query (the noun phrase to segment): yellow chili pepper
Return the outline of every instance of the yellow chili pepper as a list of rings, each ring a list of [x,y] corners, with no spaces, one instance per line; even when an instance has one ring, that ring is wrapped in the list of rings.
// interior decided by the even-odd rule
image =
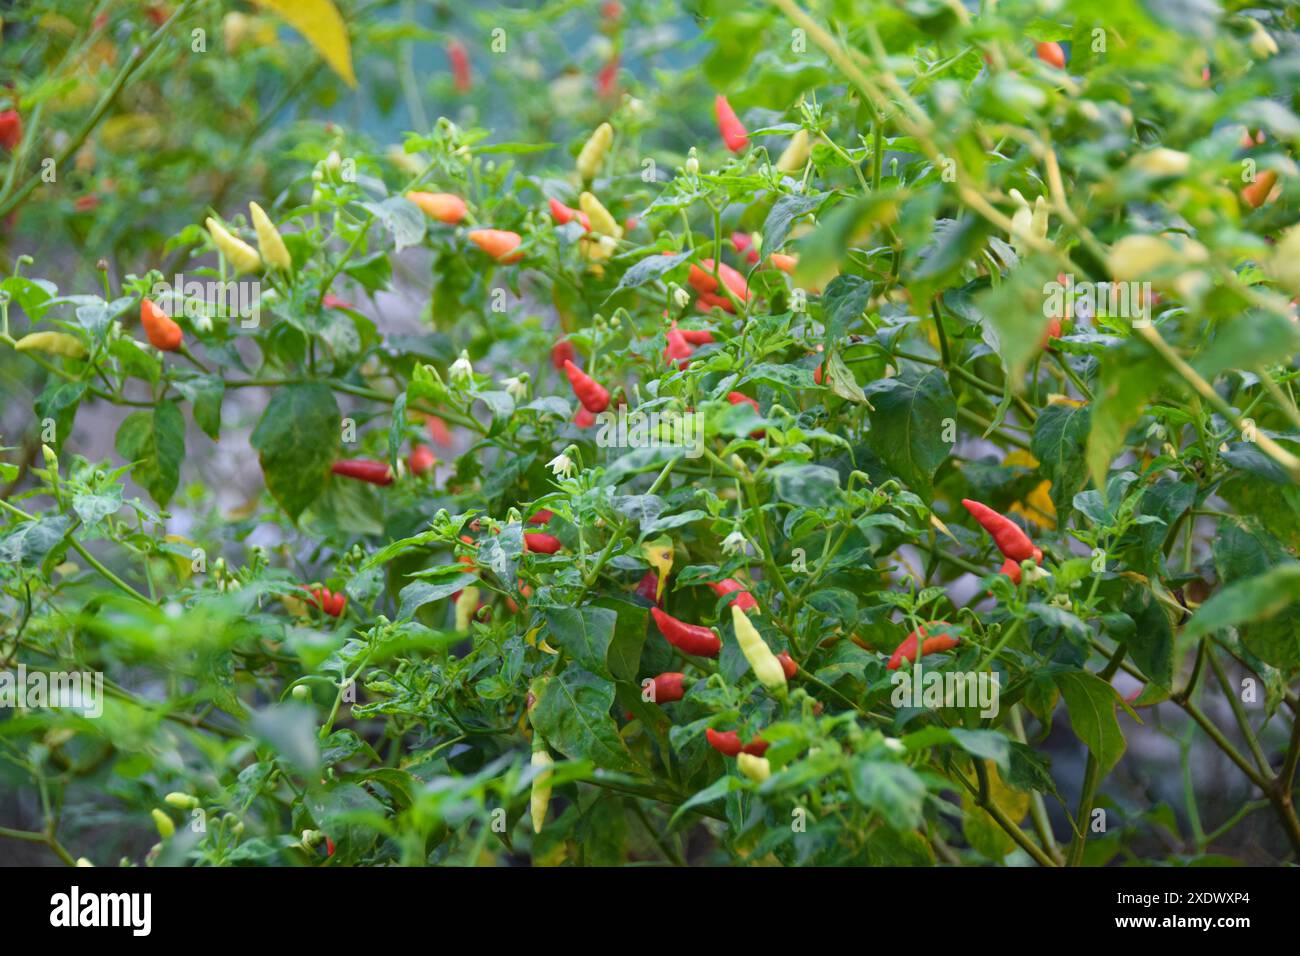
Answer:
[[[252,222],[256,231],[262,260],[270,267],[289,270],[293,262],[280,234],[266,213],[259,204],[254,202],[249,204]]]
[[[456,631],[462,633],[468,632],[471,619],[478,607],[480,593],[478,587],[470,586],[463,589],[455,603],[455,623]]]
[[[66,333],[50,331],[29,333],[15,343],[14,348],[19,351],[36,351],[73,358],[85,358],[88,353],[86,347],[78,338]]]
[[[591,192],[582,192],[579,198],[580,209],[588,216],[592,231],[618,239],[623,236],[623,229],[598,199]]]
[[[151,815],[160,834],[165,839],[169,838],[175,834],[175,825],[171,818],[162,810],[158,808],[151,809]]]
[[[760,757],[742,752],[737,755],[738,769],[747,777],[757,782],[765,781],[772,775],[769,761],[764,757]]]
[[[794,135],[778,160],[776,166],[779,171],[789,174],[800,173],[806,164],[811,152],[810,139],[807,130],[801,128]]]
[[[536,768],[543,768],[533,779],[530,796],[530,814],[534,832],[540,834],[545,820],[552,788],[552,772],[549,768],[553,765],[553,761],[539,735],[534,735],[533,750],[530,764]]]
[[[216,247],[230,263],[237,273],[254,272],[260,270],[262,263],[258,252],[246,243],[233,235],[213,218],[209,217],[205,223]]]
[[[594,179],[612,143],[614,133],[611,125],[605,121],[592,134],[580,152],[576,162],[577,171],[584,182],[588,182]]]
[[[731,606],[734,627],[738,643],[743,653],[760,682],[766,687],[781,694],[785,692],[787,683],[783,667],[746,615],[734,602]]]

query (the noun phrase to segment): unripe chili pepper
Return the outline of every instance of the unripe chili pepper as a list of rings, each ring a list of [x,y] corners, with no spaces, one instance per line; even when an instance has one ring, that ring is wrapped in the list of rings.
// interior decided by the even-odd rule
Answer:
[[[779,693],[784,692],[787,682],[783,667],[741,608],[733,602],[732,607],[732,618],[737,640],[744,655],[760,682],[769,689]]]
[[[768,779],[771,775],[770,763],[766,758],[752,755],[747,753],[741,753],[737,759],[738,768],[743,775],[756,782],[762,782]]]
[[[715,98],[715,113],[719,129],[726,147],[734,153],[740,153],[748,144],[748,134],[724,95],[718,94]]]
[[[464,200],[453,194],[416,191],[406,192],[406,198],[415,204],[427,215],[437,221],[451,225],[459,223],[467,214],[468,208]]]
[[[621,238],[623,232],[622,228],[594,194],[584,191],[579,198],[580,208],[587,218],[591,230],[600,234],[610,236],[616,239]]]
[[[204,223],[218,251],[225,257],[237,274],[260,271],[262,264],[260,254],[249,245],[226,230],[224,226],[210,216]]]
[[[479,590],[476,586],[467,586],[454,597],[455,630],[459,633],[467,633],[473,616],[480,605]]]
[[[465,47],[459,40],[453,39],[447,43],[446,50],[452,70],[455,88],[459,92],[464,93],[469,92],[472,86],[472,81],[469,58]]]
[[[571,360],[566,360],[564,366],[573,390],[583,407],[594,413],[599,413],[607,410],[610,400],[610,393],[602,386],[576,366]]]
[[[791,679],[797,674],[798,666],[793,660],[787,652],[781,652],[777,658],[787,679]]]
[[[660,632],[669,643],[688,654],[704,657],[717,657],[721,649],[721,640],[710,628],[686,623],[671,616],[656,607],[651,607],[651,614]]]
[[[569,223],[576,217],[584,230],[590,231],[591,227],[590,219],[586,213],[567,206],[556,199],[550,198],[549,205],[552,217],[557,224],[562,225]]]
[[[535,734],[531,759],[531,765],[539,770],[532,783],[530,798],[530,813],[532,825],[535,833],[540,833],[545,820],[552,788],[552,772],[549,768],[553,765],[553,761],[539,735]]]
[[[529,551],[547,554],[555,554],[562,546],[560,540],[553,535],[542,533],[524,534],[525,547]]]
[[[658,606],[660,601],[659,595],[660,589],[658,574],[653,570],[648,570],[639,582],[635,590],[637,595]]]
[[[1062,47],[1056,42],[1041,42],[1036,44],[1036,53],[1039,59],[1059,69],[1065,69],[1066,61]]]
[[[584,182],[589,182],[596,177],[613,141],[614,132],[612,127],[607,121],[599,125],[584,145],[577,158],[576,165],[579,175]]]
[[[170,792],[164,796],[164,802],[173,807],[183,810],[192,810],[200,807],[200,800],[192,795],[181,792]]]
[[[798,263],[797,257],[779,253],[772,253],[768,258],[770,263],[779,270],[792,275]]]
[[[917,650],[918,638],[921,642],[920,647],[920,656],[950,650],[960,643],[959,638],[948,634],[926,637],[925,625],[911,633],[900,643],[891,656],[887,665],[888,670],[897,670],[904,660],[915,662],[918,656]],[[930,622],[928,626],[945,625],[943,621]]]
[[[420,475],[433,469],[437,463],[437,459],[430,447],[419,443],[412,449],[408,463],[412,474]]]
[[[467,238],[489,255],[503,264],[510,264],[520,261],[524,255],[516,251],[522,242],[522,237],[517,233],[512,231],[491,229],[477,229],[467,232]]]
[[[180,347],[183,337],[183,332],[180,326],[165,313],[162,309],[149,299],[142,299],[140,316],[142,326],[151,345],[163,351],[174,351]]]
[[[708,742],[714,749],[727,756],[736,757],[741,751],[743,745],[737,734],[733,731],[719,732],[707,727],[706,732],[706,738]]]
[[[160,834],[163,839],[167,839],[173,836],[175,832],[175,825],[171,818],[162,810],[158,808],[151,809],[151,815]]]
[[[729,578],[719,582],[709,582],[708,586],[720,597],[732,594],[736,595],[727,603],[745,610],[758,612],[758,605],[756,600],[753,596],[744,586],[734,579]]]
[[[14,348],[18,351],[36,351],[70,358],[83,359],[89,354],[81,340],[70,334],[52,331],[43,331],[28,334],[14,343]]]
[[[270,267],[288,271],[292,264],[292,259],[278,230],[261,206],[254,202],[249,204],[252,223],[256,232],[261,258]]]
[[[1240,194],[1242,198],[1253,210],[1264,204],[1277,181],[1278,175],[1274,170],[1265,170],[1260,172],[1254,182],[1249,184],[1242,189]]]
[[[0,145],[10,151],[15,150],[22,137],[22,122],[20,114],[16,110],[11,109],[0,112]]]
[[[685,690],[683,686],[684,674],[679,672],[666,672],[653,678],[653,702],[660,704],[679,701],[684,697]]]
[[[334,462],[331,469],[334,474],[355,479],[377,485],[384,486],[392,484],[393,480],[392,472],[387,463],[378,461],[362,459],[342,460]]]
[[[989,533],[1004,556],[1019,562],[1031,558],[1040,563],[1042,559],[1042,552],[1032,542],[1022,529],[1012,521],[982,503],[968,499],[962,499],[962,504],[984,529]]]
[[[792,137],[789,143],[777,161],[776,168],[781,172],[789,174],[796,174],[803,170],[811,153],[810,137],[806,129],[800,128]]]

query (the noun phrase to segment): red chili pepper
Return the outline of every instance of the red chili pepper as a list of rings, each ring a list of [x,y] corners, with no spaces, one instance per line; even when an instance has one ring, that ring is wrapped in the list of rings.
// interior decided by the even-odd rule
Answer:
[[[572,208],[551,197],[549,205],[553,219],[557,224],[564,225],[577,218],[585,231],[590,231],[590,221],[586,213]]]
[[[787,680],[792,679],[796,674],[798,670],[798,666],[793,660],[787,652],[782,652],[776,655],[778,660],[781,664],[782,668]]]
[[[617,92],[617,81],[620,62],[619,54],[615,52],[610,59],[598,72],[596,80],[596,88],[598,95],[602,98],[609,98]]]
[[[560,540],[553,535],[542,533],[524,534],[524,542],[527,550],[529,551],[547,554],[555,554],[562,546]]]
[[[441,447],[450,447],[453,443],[452,436],[445,422],[441,418],[431,415],[426,418],[426,428],[432,440]]]
[[[927,637],[924,626],[910,633],[892,654],[886,668],[893,671],[899,668],[903,660],[916,662],[918,635],[921,640],[920,654],[924,655],[949,650],[957,646],[961,642],[957,637],[947,634],[938,635],[934,637]],[[943,621],[930,622],[928,626],[945,625]]]
[[[685,339],[681,332],[674,327],[669,329],[666,334],[667,346],[664,352],[665,360],[671,364],[676,361],[678,367],[684,369],[689,363],[689,359],[693,352],[693,348]]]
[[[469,60],[467,50],[459,40],[454,39],[447,43],[446,51],[452,68],[455,88],[458,92],[465,93],[471,89],[472,83]]]
[[[659,605],[658,595],[659,591],[658,577],[656,572],[652,569],[647,571],[638,584],[635,590],[636,594],[657,606]]]
[[[715,98],[715,113],[721,135],[725,144],[730,151],[738,153],[748,145],[748,134],[724,95],[718,94]]]
[[[708,586],[720,597],[730,594],[736,594],[735,598],[727,602],[728,606],[734,603],[746,612],[758,607],[757,601],[749,591],[735,579],[729,578],[717,583],[709,582]]]
[[[414,447],[409,457],[409,466],[412,474],[420,475],[432,469],[437,463],[437,459],[432,450],[427,445],[419,444]]]
[[[6,149],[12,151],[17,147],[22,137],[22,119],[16,110],[11,109],[0,112],[0,145]]]
[[[322,299],[322,306],[329,308],[356,310],[354,305],[332,294],[326,294]]]
[[[335,845],[331,838],[327,835],[325,838],[326,841],[327,857],[333,857],[335,850]]]
[[[378,461],[362,459],[342,460],[334,462],[331,469],[334,474],[359,480],[376,485],[384,486],[392,484],[393,480],[392,472],[387,463]]]
[[[347,602],[346,594],[332,592],[324,588],[309,588],[305,585],[300,586],[312,595],[314,605],[327,614],[336,618],[341,616]]]
[[[570,360],[565,360],[564,368],[569,378],[574,393],[584,407],[594,413],[604,412],[610,401],[610,393],[603,387],[580,369]]]
[[[586,429],[594,425],[596,420],[595,414],[585,407],[580,406],[575,416],[575,424],[580,428]]]
[[[727,396],[728,401],[733,405],[747,404],[751,406],[755,412],[761,414],[759,405],[755,399],[737,391],[730,391]]]
[[[688,282],[699,294],[702,300],[706,295],[711,297],[723,308],[728,311],[735,311],[727,296],[717,294],[719,287],[718,282],[713,275],[714,260],[706,258],[698,265],[692,263],[688,272]],[[749,302],[750,296],[746,280],[739,272],[725,263],[720,263],[717,270],[718,274],[737,299],[743,302]]]
[[[962,499],[962,504],[977,521],[993,538],[1000,551],[1007,557],[1019,562],[1031,558],[1040,563],[1042,559],[1042,552],[1032,542],[1022,529],[1012,521],[982,503],[968,499]]]
[[[762,757],[770,745],[770,743],[756,736],[753,740],[743,746],[741,752],[758,757]]]
[[[174,321],[158,306],[149,299],[141,299],[141,323],[151,345],[163,351],[174,351],[180,347],[183,337],[182,328]]]
[[[678,329],[682,337],[690,345],[695,346],[714,343],[715,340],[710,330],[704,329]]]
[[[684,674],[679,672],[665,672],[653,678],[654,692],[654,702],[660,704],[679,701],[683,698],[685,691],[683,686]]]
[[[1242,198],[1252,209],[1256,209],[1266,201],[1276,183],[1278,175],[1273,169],[1260,171],[1254,182],[1249,184],[1242,189],[1240,194]]]
[[[528,524],[542,525],[547,524],[554,516],[553,512],[547,509],[541,509],[529,518]]]
[[[727,756],[734,757],[742,751],[743,746],[737,734],[733,731],[718,732],[710,728],[706,728],[706,738],[708,742],[714,749]]]
[[[1060,69],[1064,69],[1066,65],[1066,59],[1062,48],[1058,42],[1041,42],[1036,45],[1036,52],[1039,59]]]
[[[1006,558],[1003,563],[1000,569],[1000,573],[1009,577],[1017,585],[1021,582],[1022,574],[1020,563],[1010,558]]]
[[[660,632],[669,643],[688,654],[704,657],[717,657],[721,649],[721,640],[710,628],[686,623],[667,614],[657,607],[651,607],[651,614]]]
[[[1039,343],[1040,348],[1046,347],[1050,348],[1049,344],[1050,340],[1061,336],[1062,330],[1062,325],[1060,317],[1053,317],[1049,319]]]
[[[576,351],[572,343],[567,339],[558,339],[552,347],[550,355],[552,365],[558,370],[563,370],[566,361],[573,361],[576,357]]]
[[[716,295],[709,293],[700,293],[697,298],[696,304],[697,308],[700,312],[707,313],[714,308],[718,308],[724,311],[734,313],[734,308],[729,300],[722,296]]]
[[[469,231],[465,236],[487,254],[503,264],[511,264],[520,261],[524,253],[516,251],[522,242],[522,237],[514,231],[483,228]]]

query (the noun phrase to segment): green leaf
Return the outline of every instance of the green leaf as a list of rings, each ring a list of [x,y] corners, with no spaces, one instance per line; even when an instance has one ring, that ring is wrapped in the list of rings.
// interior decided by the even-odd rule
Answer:
[[[1210,597],[1200,608],[1184,630],[1185,638],[1201,637],[1227,628],[1270,619],[1300,599],[1300,562],[1290,561],[1276,566],[1261,574],[1230,584]],[[1300,643],[1300,632],[1295,639]]]
[[[771,469],[775,483],[776,493],[781,500],[811,508],[821,508],[830,506],[840,500],[839,475],[834,469],[819,465],[786,464]]]
[[[294,521],[318,497],[323,488],[338,446],[340,415],[332,390],[322,383],[313,382],[283,386],[273,396],[251,437],[251,444],[257,450],[268,490]]]
[[[315,781],[318,777],[320,765],[319,743],[317,737],[317,719],[313,709],[304,705],[291,703],[274,705],[252,714],[249,721],[250,727],[255,735],[275,750],[294,771],[305,778]]]
[[[919,827],[926,790],[925,782],[905,764],[884,761],[860,760],[852,768],[850,783],[854,797],[868,809],[876,811],[889,825],[898,830],[911,830]]]
[[[1040,351],[1040,344],[1049,320],[1046,313],[1044,286],[1056,276],[1056,266],[1038,255],[1025,260],[1000,283],[974,296],[975,304],[983,318],[985,338],[998,354],[1008,375],[1017,388],[1021,388],[1029,360]]]
[[[1095,392],[1086,456],[1089,470],[1096,488],[1105,489],[1110,463],[1124,446],[1127,433],[1138,422],[1148,401],[1155,393],[1160,383],[1163,369],[1149,353],[1127,346],[1110,354],[1102,365],[1099,385]]]
[[[0,563],[28,566],[39,565],[50,551],[61,542],[72,522],[66,515],[57,516],[19,523],[0,539]]]
[[[823,195],[788,194],[782,196],[774,203],[765,220],[762,230],[762,251],[765,257],[775,252],[779,252],[784,244],[792,226],[797,219],[817,209],[827,198]]]
[[[1072,728],[1097,760],[1099,771],[1103,776],[1113,768],[1125,751],[1126,743],[1115,715],[1115,708],[1119,698],[1113,687],[1088,671],[1071,671],[1055,675],[1055,680],[1065,700]]]
[[[191,404],[192,414],[195,424],[207,435],[215,440],[219,439],[221,424],[221,411],[225,387],[224,380],[219,376],[189,373],[180,376],[173,373],[173,379],[177,389]]]
[[[397,620],[401,621],[411,619],[419,607],[434,601],[440,600],[477,583],[478,579],[475,575],[466,573],[447,581],[432,583],[423,580],[413,582],[402,588],[398,595],[399,607]]]
[[[543,615],[545,620],[548,643],[563,649],[586,669],[594,673],[609,676],[607,658],[617,622],[617,614],[610,609],[587,606],[580,608],[544,608]]]
[[[179,482],[179,468],[185,454],[184,432],[185,426],[180,410],[172,401],[161,402],[153,411],[140,411],[128,416],[119,428],[116,438],[116,450],[125,460],[133,463],[131,475],[159,505],[165,507],[174,493]]]
[[[1043,409],[1034,425],[1031,452],[1040,464],[1040,470],[1051,482],[1051,497],[1058,516],[1068,514],[1070,503],[1075,495],[1086,484],[1088,476],[1085,448],[1090,429],[1091,414],[1087,406],[1076,407],[1063,404],[1052,404]]]
[[[548,744],[568,757],[590,759],[597,767],[620,772],[636,773],[640,767],[622,739],[610,714],[615,692],[613,683],[571,663],[558,677],[547,677],[534,682],[533,690],[536,700],[530,715],[531,722]]]
[[[675,267],[689,259],[689,254],[659,254],[655,253],[644,258],[626,270],[610,297],[626,289],[636,288],[654,279],[660,278]]]
[[[950,454],[951,444],[943,439],[948,421],[956,418],[956,403],[944,373],[936,367],[922,372],[907,366],[898,376],[873,383],[866,390],[876,408],[870,415],[872,426],[867,436],[867,443],[910,488],[929,501],[934,473]]]

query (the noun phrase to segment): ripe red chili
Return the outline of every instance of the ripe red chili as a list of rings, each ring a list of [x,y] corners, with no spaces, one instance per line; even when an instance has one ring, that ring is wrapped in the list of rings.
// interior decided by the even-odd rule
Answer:
[[[777,659],[781,664],[782,668],[787,680],[792,679],[796,674],[798,670],[798,666],[793,660],[787,652],[782,652],[777,655]]]
[[[147,299],[141,299],[141,322],[151,345],[163,351],[174,351],[180,347],[183,337],[183,333],[179,325],[175,322],[155,303]]]
[[[1010,558],[1006,558],[1003,563],[1000,569],[1000,573],[1007,576],[1016,584],[1020,583],[1022,575],[1022,571],[1020,563]]]
[[[335,845],[331,838],[327,835],[325,838],[326,841],[327,857],[333,857],[335,850]]]
[[[300,586],[311,594],[314,605],[327,614],[336,618],[341,616],[348,600],[345,594],[332,592],[324,588],[309,588],[305,585]]]
[[[1036,51],[1038,58],[1060,69],[1064,69],[1066,65],[1066,59],[1062,48],[1058,42],[1041,42],[1036,45]]]
[[[392,472],[387,463],[378,461],[363,459],[341,460],[334,462],[331,469],[334,474],[355,479],[377,485],[384,486],[392,484],[393,478]]]
[[[770,745],[770,743],[758,737],[756,737],[741,748],[741,752],[757,757],[762,757]]]
[[[720,638],[709,628],[680,621],[664,612],[657,607],[651,607],[651,613],[660,632],[669,643],[688,654],[705,657],[716,657],[720,652],[722,643]]]
[[[22,123],[20,115],[16,110],[11,109],[0,112],[0,146],[11,151],[15,149],[21,140],[22,136]]]
[[[1040,563],[1042,559],[1042,552],[1033,543],[1021,528],[1009,519],[981,503],[970,499],[962,499],[962,504],[984,529],[989,533],[1004,556],[1018,562],[1031,558]]]
[[[562,546],[560,540],[553,535],[542,533],[524,534],[525,547],[529,551],[547,554],[555,554]]]
[[[740,753],[743,746],[737,734],[733,731],[718,732],[710,728],[706,728],[706,738],[708,742],[714,749],[727,756],[733,757]]]
[[[710,331],[706,329],[678,329],[682,337],[690,345],[695,346],[714,343],[715,339]]]
[[[667,346],[664,352],[665,360],[672,364],[675,360],[679,367],[684,369],[689,363],[689,359],[693,352],[693,348],[686,340],[681,331],[673,327],[666,332]]]
[[[574,421],[579,428],[588,428],[595,424],[595,414],[585,407],[581,406],[577,410]]]
[[[569,378],[572,389],[584,408],[594,413],[602,412],[608,407],[610,400],[610,393],[602,386],[576,366],[571,360],[565,360],[564,368]]]
[[[412,474],[420,475],[432,469],[437,463],[437,459],[432,450],[428,445],[419,444],[412,449],[408,463]]]
[[[572,343],[567,339],[560,339],[552,346],[551,353],[551,362],[554,368],[558,370],[563,370],[565,366],[565,361],[573,361],[576,357],[576,351]]]
[[[552,197],[548,202],[553,219],[557,224],[564,225],[571,221],[576,217],[585,231],[590,231],[590,223],[589,218],[585,212],[571,208]],[[558,369],[563,365],[557,365]]]
[[[734,603],[744,611],[748,612],[758,606],[757,601],[749,591],[735,579],[728,578],[720,582],[709,582],[708,586],[720,597],[733,593],[737,596],[727,602],[728,606]]]
[[[715,304],[727,311],[734,311],[734,307],[726,296],[718,294],[719,287],[717,279],[713,276],[714,260],[706,257],[699,265],[692,263],[688,272],[688,282],[697,292],[703,301],[707,295],[711,304]],[[722,263],[717,268],[718,275],[738,300],[745,302],[749,301],[750,295],[744,276],[729,265]]]
[[[728,401],[733,405],[747,404],[751,406],[756,413],[761,413],[759,405],[755,399],[737,391],[730,391],[727,396]]]
[[[658,576],[654,570],[648,570],[639,582],[635,590],[636,594],[657,606],[659,605],[658,593],[659,589]]]
[[[602,98],[610,98],[617,90],[617,80],[620,63],[620,56],[616,51],[597,74],[596,87],[598,95]]]
[[[441,447],[450,447],[453,443],[451,434],[445,422],[436,416],[431,415],[426,418],[426,428],[432,440]]]
[[[718,94],[715,98],[715,113],[721,135],[725,144],[730,151],[737,153],[743,150],[748,144],[747,132],[741,123],[724,95]]]
[[[660,704],[679,701],[683,698],[685,691],[683,686],[684,674],[679,672],[665,672],[653,678],[654,692],[654,702]]]
[[[1249,184],[1242,189],[1240,194],[1243,200],[1253,209],[1257,208],[1265,202],[1277,181],[1278,175],[1273,169],[1260,171],[1254,182]]]
[[[938,635],[934,637],[927,637],[924,626],[910,633],[898,646],[891,656],[886,669],[897,670],[903,661],[916,661],[918,636],[921,640],[920,655],[924,655],[949,650],[957,646],[961,642],[957,637],[947,634]],[[942,621],[930,622],[930,626],[947,624]]]
[[[322,299],[322,305],[328,308],[347,309],[352,310],[356,309],[354,305],[332,294],[327,293]]]
[[[459,40],[452,39],[447,45],[446,50],[452,69],[455,87],[458,92],[465,93],[471,89],[472,83],[469,60],[467,50]]]

